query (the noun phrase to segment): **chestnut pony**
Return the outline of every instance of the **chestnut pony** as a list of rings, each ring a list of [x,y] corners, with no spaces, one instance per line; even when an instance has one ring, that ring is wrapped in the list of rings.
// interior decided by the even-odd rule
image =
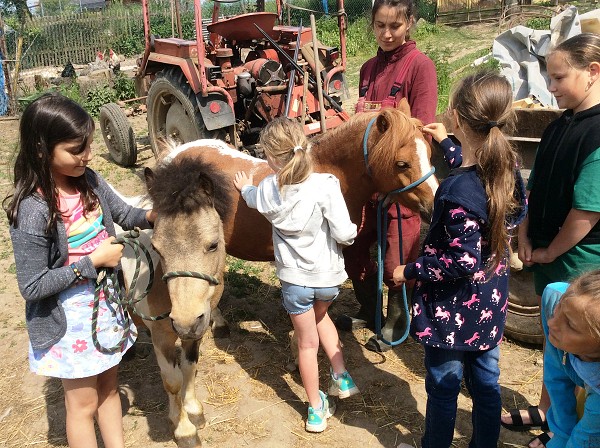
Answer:
[[[202,405],[196,398],[194,387],[199,342],[209,325],[225,324],[216,307],[223,291],[223,272],[225,268],[225,252],[244,260],[267,261],[274,259],[270,224],[255,210],[248,208],[233,186],[234,173],[241,170],[252,173],[257,183],[272,172],[266,161],[254,158],[238,151],[218,140],[198,140],[178,147],[163,155],[156,172],[145,170],[149,195],[158,214],[152,237],[152,245],[156,250],[155,257],[161,261],[156,267],[156,280],[146,300],[138,303],[136,309],[150,315],[169,313],[169,319],[148,323],[164,386],[169,398],[169,416],[175,428],[174,433],[178,446],[201,446],[197,431],[204,423]],[[430,160],[431,150],[419,129],[420,121],[411,118],[407,103],[402,102],[399,109],[385,109],[379,112],[358,114],[339,127],[313,139],[311,145],[315,171],[332,173],[339,179],[351,219],[360,225],[362,206],[377,192],[387,193],[407,186],[426,176],[431,170]],[[424,182],[392,198],[417,211],[429,211],[437,186],[436,177],[430,176]],[[123,265],[127,283],[131,284],[131,264],[124,260]],[[167,272],[166,282],[159,281],[163,272]],[[180,352],[175,347],[179,338],[182,348]],[[189,270],[200,275],[188,276]]]

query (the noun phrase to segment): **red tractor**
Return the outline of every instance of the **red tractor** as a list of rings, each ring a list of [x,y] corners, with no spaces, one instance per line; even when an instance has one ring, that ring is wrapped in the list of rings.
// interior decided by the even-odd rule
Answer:
[[[148,0],[142,0],[145,37],[145,52],[138,62],[136,80],[138,85],[149,85],[146,100],[149,137],[153,152],[157,154],[159,140],[167,138],[183,143],[202,138],[220,138],[234,146],[257,155],[256,143],[259,132],[266,123],[279,116],[285,115],[302,121],[307,135],[333,128],[349,118],[340,104],[347,99],[345,38],[346,16],[338,13],[340,47],[330,47],[316,43],[318,58],[315,58],[313,28],[283,24],[282,1],[277,0],[277,13],[260,11],[228,17],[220,16],[220,4],[225,0],[214,0],[212,20],[202,20],[200,0],[194,0],[195,34],[200,37],[192,41],[174,37],[162,38],[151,34]],[[131,132],[125,131],[124,114],[119,115],[118,106],[110,104],[101,111],[100,124],[111,154],[117,163],[127,166],[135,163],[137,155]],[[338,11],[344,11],[343,0],[338,0]]]

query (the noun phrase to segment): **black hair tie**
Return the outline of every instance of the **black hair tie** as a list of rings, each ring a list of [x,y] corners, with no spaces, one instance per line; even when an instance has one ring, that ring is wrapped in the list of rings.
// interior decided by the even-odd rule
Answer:
[[[488,131],[495,127],[499,127],[499,123],[496,121],[488,121],[487,125],[487,129]]]

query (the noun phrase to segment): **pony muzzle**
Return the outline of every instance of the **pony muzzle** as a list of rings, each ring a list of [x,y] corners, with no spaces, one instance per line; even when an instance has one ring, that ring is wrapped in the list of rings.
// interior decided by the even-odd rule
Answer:
[[[179,319],[175,316],[170,316],[171,320],[171,324],[173,329],[180,339],[195,340],[202,338],[207,329],[210,327],[210,309],[206,312],[201,314],[191,321],[188,319]]]

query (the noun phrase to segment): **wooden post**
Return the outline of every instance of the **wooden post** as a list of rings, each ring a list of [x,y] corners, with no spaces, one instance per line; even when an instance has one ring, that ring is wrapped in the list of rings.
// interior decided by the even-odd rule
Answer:
[[[7,57],[7,53],[5,37],[4,32],[4,23],[0,12],[0,50],[2,54],[2,69],[4,73],[5,86],[7,90],[8,108],[8,113],[15,113],[14,101],[12,91],[10,72],[8,65],[6,61]]]
[[[183,40],[182,25],[180,7],[180,1],[178,0],[174,0],[175,9],[176,23],[179,38]]]
[[[326,133],[326,122],[325,117],[324,102],[320,70],[320,59],[319,50],[317,42],[316,26],[314,14],[311,14],[310,17],[312,37],[313,49],[314,56],[315,76],[315,81],[317,85],[318,105],[319,105],[321,133]]]
[[[309,78],[308,67],[305,67],[303,81],[303,90],[302,105],[301,122],[304,127],[306,120],[307,99]]]
[[[15,63],[14,76],[12,88],[13,96],[13,110],[16,110],[17,98],[17,91],[21,58],[22,55],[23,37],[19,36],[17,40],[17,45],[15,59]]]

